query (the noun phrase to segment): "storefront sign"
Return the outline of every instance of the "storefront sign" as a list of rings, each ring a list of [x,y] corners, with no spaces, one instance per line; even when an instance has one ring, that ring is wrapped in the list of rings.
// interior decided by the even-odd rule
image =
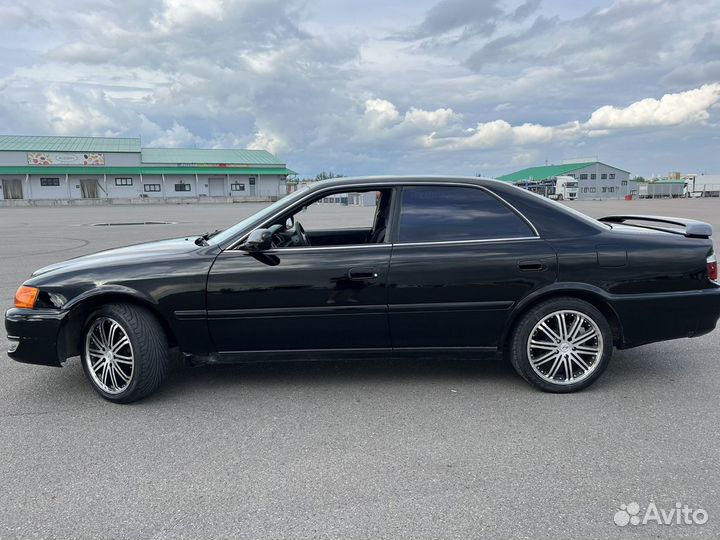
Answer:
[[[105,165],[104,153],[83,153],[57,152],[27,152],[27,164],[32,165],[44,166],[61,165],[92,166],[100,166]]]

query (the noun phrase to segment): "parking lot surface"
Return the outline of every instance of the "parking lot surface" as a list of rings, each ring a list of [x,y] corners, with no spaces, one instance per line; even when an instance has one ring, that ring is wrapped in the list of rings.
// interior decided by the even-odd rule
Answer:
[[[595,385],[579,394],[553,395],[534,391],[502,361],[392,360],[285,363],[175,369],[158,394],[130,406],[117,406],[101,400],[85,381],[78,359],[72,359],[61,369],[18,364],[6,358],[7,338],[1,331],[0,346],[0,538],[27,537],[193,538],[214,537],[470,538],[475,537],[720,537],[720,332],[617,352],[607,371]],[[0,301],[9,308],[16,288],[34,269],[53,262],[115,246],[224,228],[259,209],[260,204],[0,209]],[[720,199],[574,202],[571,206],[595,216],[623,212],[676,215],[709,221],[720,232]],[[615,525],[613,519],[623,504],[635,502],[671,511],[678,504],[705,509],[710,519],[703,525]],[[368,209],[328,207],[326,224],[358,218]],[[174,223],[158,225],[91,226],[96,223],[151,221]],[[673,313],[650,313],[647,320],[673,318]]]

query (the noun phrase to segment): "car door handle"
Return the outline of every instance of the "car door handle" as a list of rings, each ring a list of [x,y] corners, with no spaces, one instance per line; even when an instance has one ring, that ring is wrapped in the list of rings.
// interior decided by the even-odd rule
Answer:
[[[528,261],[519,261],[518,266],[519,270],[524,271],[542,271],[547,269],[547,265],[541,261],[526,260]]]
[[[351,280],[370,280],[378,278],[378,272],[376,268],[352,268],[348,270],[347,276]]]

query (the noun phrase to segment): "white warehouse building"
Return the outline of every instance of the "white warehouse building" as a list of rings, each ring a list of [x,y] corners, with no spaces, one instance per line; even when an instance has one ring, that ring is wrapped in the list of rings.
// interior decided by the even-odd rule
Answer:
[[[62,203],[85,199],[124,202],[159,200],[170,202],[188,202],[192,199],[201,200],[274,200],[286,194],[286,177],[295,173],[273,155],[264,150],[218,149],[142,148],[139,138],[58,137],[53,136],[0,136],[0,204],[24,204],[20,201],[54,201]]]
[[[578,200],[601,199],[620,199],[630,196],[635,196],[638,192],[637,182],[631,180],[629,172],[614,166],[596,160],[531,167],[496,177],[499,180],[513,183],[538,182],[560,176],[570,176],[578,181]]]

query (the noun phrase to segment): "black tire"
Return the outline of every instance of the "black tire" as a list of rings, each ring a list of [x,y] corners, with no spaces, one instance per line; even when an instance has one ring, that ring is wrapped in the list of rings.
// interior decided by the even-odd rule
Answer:
[[[510,360],[514,368],[521,377],[540,390],[557,393],[567,393],[581,390],[589,386],[598,379],[607,367],[611,359],[613,346],[613,338],[610,326],[606,318],[598,309],[588,302],[572,297],[562,297],[552,299],[539,303],[524,314],[516,326],[511,337],[509,351]],[[553,382],[544,377],[540,376],[532,366],[528,353],[528,341],[535,326],[549,316],[561,311],[578,312],[593,322],[597,327],[602,338],[596,342],[600,350],[599,357],[591,364],[592,370],[586,375],[575,382]],[[574,379],[565,377],[565,381],[571,381]],[[573,364],[572,368],[580,367]],[[574,369],[570,368],[571,376]]]
[[[155,392],[163,380],[168,370],[169,360],[169,348],[164,330],[154,315],[146,309],[132,304],[109,304],[92,313],[88,318],[83,329],[81,344],[82,365],[86,376],[97,393],[105,399],[115,403],[130,403],[141,399]],[[93,377],[86,345],[88,333],[97,322],[102,320],[115,322],[122,328],[130,342],[132,357],[132,371],[126,386],[121,390],[116,389],[116,393],[106,391]]]

